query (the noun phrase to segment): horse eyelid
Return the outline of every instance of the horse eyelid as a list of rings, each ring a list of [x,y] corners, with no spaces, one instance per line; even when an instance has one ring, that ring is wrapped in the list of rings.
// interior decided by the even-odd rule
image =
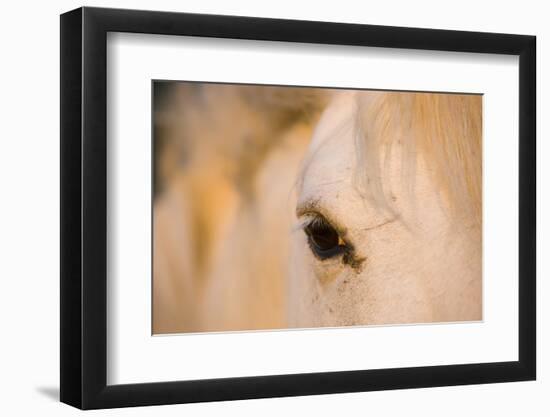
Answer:
[[[296,214],[298,218],[310,217],[320,217],[325,219],[338,233],[344,240],[348,230],[335,220],[334,216],[330,215],[330,211],[324,208],[319,199],[311,199],[299,204],[296,209]]]
[[[315,211],[309,211],[305,212],[302,212],[300,221],[292,230],[293,232],[299,230],[304,230],[308,227],[313,225],[317,221],[321,221],[326,222],[329,226],[333,228],[338,235],[339,241],[342,241],[344,245],[349,249],[353,249],[355,246],[345,237],[346,233],[346,228],[344,230],[332,221],[327,218],[327,216],[322,213]]]

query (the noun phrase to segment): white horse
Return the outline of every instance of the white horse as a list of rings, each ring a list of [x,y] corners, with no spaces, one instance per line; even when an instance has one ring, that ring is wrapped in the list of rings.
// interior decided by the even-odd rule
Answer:
[[[196,147],[184,168],[178,168],[155,205],[154,280],[154,332],[210,331],[480,320],[481,316],[481,97],[472,95],[322,90],[249,87],[207,86],[201,93],[202,107],[192,106],[196,115],[185,118],[184,130]],[[307,108],[308,119],[299,109]]]
[[[302,327],[481,320],[481,127],[480,96],[370,92],[346,92],[336,97],[319,122],[308,151],[302,173],[296,213],[304,234],[294,234],[289,295],[289,317],[291,325]]]

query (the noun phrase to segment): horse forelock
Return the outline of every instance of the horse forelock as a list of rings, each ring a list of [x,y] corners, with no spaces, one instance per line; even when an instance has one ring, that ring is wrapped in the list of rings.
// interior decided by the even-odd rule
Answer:
[[[402,187],[409,197],[413,198],[415,171],[420,158],[433,174],[433,179],[440,187],[447,199],[454,218],[465,217],[479,226],[481,221],[482,146],[481,105],[481,95],[386,92],[358,92],[355,98],[356,102],[354,118],[356,157],[354,180],[358,190],[380,208],[388,211],[392,211],[391,194],[383,182],[388,156],[397,146],[401,154]]]

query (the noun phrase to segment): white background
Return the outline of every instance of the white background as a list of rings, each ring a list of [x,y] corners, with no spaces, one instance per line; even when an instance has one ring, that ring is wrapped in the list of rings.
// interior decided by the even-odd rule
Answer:
[[[0,322],[3,332],[0,348],[1,394],[0,408],[5,415],[47,414],[56,415],[73,415],[75,410],[57,403],[59,330],[58,319],[59,231],[59,141],[59,37],[58,14],[82,4],[71,1],[61,1],[54,4],[8,2],[3,8],[2,37],[2,93],[0,103],[2,149],[0,165],[2,200],[0,220],[2,296],[0,307]],[[548,240],[550,224],[539,216],[539,361],[537,382],[322,396],[104,411],[93,414],[150,415],[258,415],[302,414],[331,415],[338,413],[383,415],[517,415],[526,409],[525,415],[548,415],[550,408],[546,393],[550,390],[550,367],[547,357],[550,329],[546,322],[550,312],[548,304],[540,302],[550,296],[550,285],[543,279],[550,274],[550,262],[543,257],[550,248]],[[135,1],[89,1],[87,5],[293,18],[408,26],[534,34],[538,35],[538,75],[547,70],[550,53],[547,44],[550,34],[543,2],[525,1],[508,4],[503,1],[485,4],[474,1],[446,3],[433,1],[368,3],[339,1],[328,5],[317,1],[313,7],[295,2],[213,1],[189,2]],[[549,148],[539,139],[549,134],[548,123],[542,119],[549,91],[547,82],[538,78],[539,195],[539,213],[549,210],[549,191],[542,188],[550,176],[550,167],[541,162],[550,158]]]
[[[506,56],[296,44],[235,40],[215,40],[130,34],[110,34],[108,38],[108,238],[108,384],[117,384],[312,372],[509,361],[517,360],[518,156],[518,57]],[[151,79],[182,79],[200,81],[250,82],[264,84],[283,84],[483,93],[483,188],[484,192],[483,247],[483,322],[472,323],[279,331],[275,332],[242,332],[151,337],[151,235],[150,218],[151,174],[147,168],[151,160]],[[345,355],[338,354],[345,345]]]

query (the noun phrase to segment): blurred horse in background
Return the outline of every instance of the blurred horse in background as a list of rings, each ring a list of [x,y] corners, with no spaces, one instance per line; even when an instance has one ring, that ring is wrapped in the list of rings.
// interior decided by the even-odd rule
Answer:
[[[153,333],[281,328],[287,325],[287,277],[290,243],[288,235],[294,215],[292,191],[311,136],[314,123],[326,101],[326,91],[318,89],[183,83],[174,83],[155,110],[156,130],[155,141],[162,140],[155,151],[157,196],[154,205],[154,238]]]
[[[353,91],[306,88],[173,83],[162,101],[155,106],[155,182],[154,223],[153,332],[163,333],[477,320],[481,319],[481,97],[473,95]]]

